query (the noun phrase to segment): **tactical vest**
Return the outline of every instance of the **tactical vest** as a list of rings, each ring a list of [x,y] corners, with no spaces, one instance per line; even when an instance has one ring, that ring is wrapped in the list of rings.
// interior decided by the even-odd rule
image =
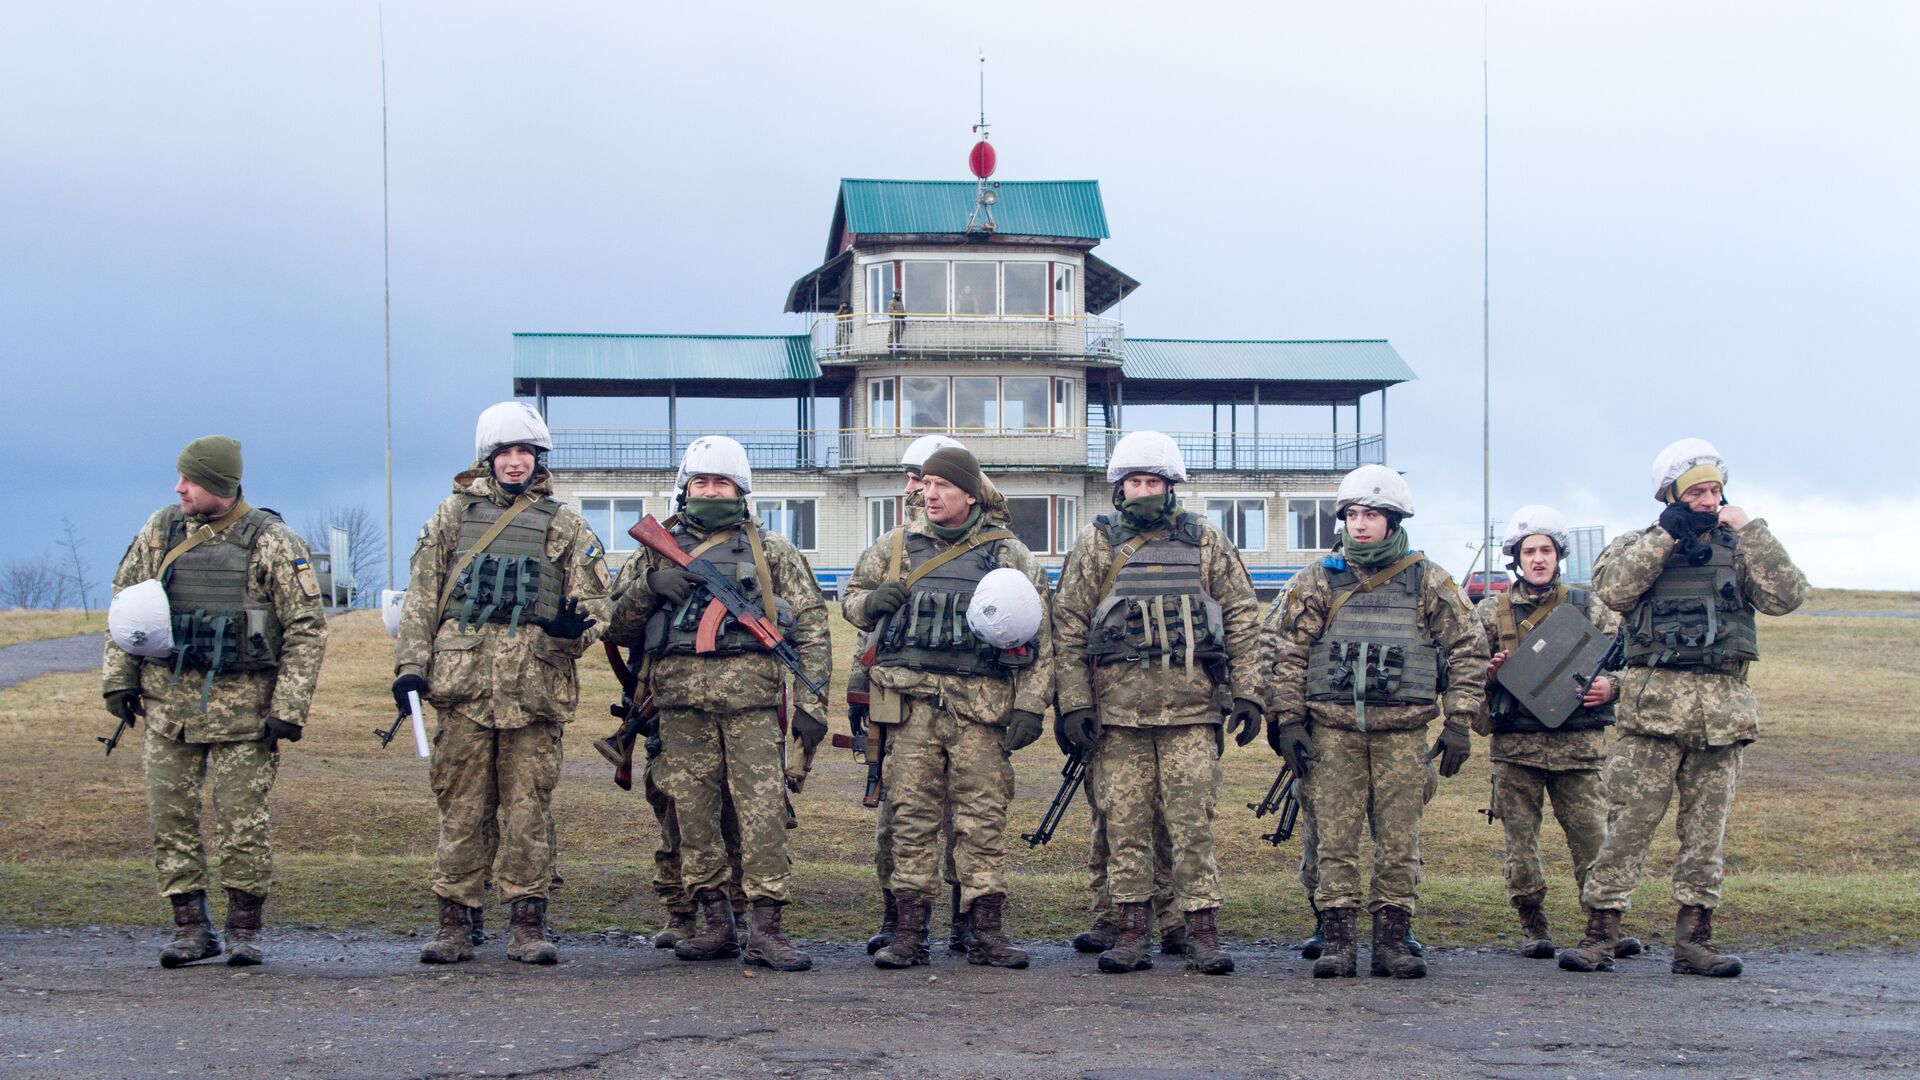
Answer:
[[[693,655],[697,650],[698,625],[713,597],[704,586],[693,588],[686,601],[670,609],[662,607],[650,618],[646,637],[648,651],[656,657],[671,654]],[[700,555],[736,581],[739,593],[765,609],[752,548],[744,532],[736,530],[731,538],[709,548]],[[767,651],[757,638],[741,628],[730,611],[722,617],[713,652],[701,654],[726,656]],[[791,606],[784,598],[774,597],[774,620],[783,636],[790,633],[795,621]],[[703,540],[677,524],[671,531],[683,551],[691,552]],[[744,528],[758,528],[749,522]]]
[[[1614,707],[1612,702],[1596,708],[1582,708],[1576,711],[1557,728],[1549,728],[1537,719],[1495,680],[1489,680],[1487,691],[1490,716],[1495,734],[1564,732],[1599,729],[1615,722]],[[1590,591],[1571,587],[1565,602],[1573,605],[1592,622],[1592,595]],[[1503,639],[1494,645],[1495,652],[1516,650],[1521,642]],[[1509,590],[1496,602],[1502,605],[1513,605],[1513,592]]]
[[[1103,515],[1094,522],[1113,547],[1115,559],[1126,557],[1090,616],[1087,655],[1097,666],[1139,661],[1144,666],[1158,660],[1163,668],[1178,663],[1190,670],[1198,663],[1220,682],[1227,656],[1221,605],[1205,591],[1201,565],[1201,534],[1197,517],[1184,513],[1166,529],[1136,535]],[[1137,544],[1129,558],[1123,554],[1129,544]]]
[[[220,533],[215,540],[200,544],[176,558],[161,580],[168,595],[175,648],[173,664],[176,678],[184,668],[215,674],[265,671],[277,668],[282,644],[282,625],[272,604],[254,599],[248,593],[249,564],[260,533],[268,525],[281,520],[275,512],[257,507]],[[189,528],[178,507],[168,510],[166,545],[169,550],[186,540]]]
[[[999,540],[983,543],[934,569],[913,584],[902,607],[889,617],[877,651],[876,667],[900,667],[924,672],[1009,679],[1015,666],[1033,662],[1033,649],[1002,650],[976,638],[965,617],[972,595],[986,574],[999,566]],[[931,538],[913,532],[904,533],[905,556],[903,571],[931,561],[943,551]]]
[[[1315,701],[1349,701],[1359,710],[1363,705],[1427,705],[1439,700],[1442,666],[1439,650],[1425,626],[1420,609],[1424,561],[1408,567],[1370,591],[1353,593],[1341,606],[1319,640],[1309,650],[1307,670],[1307,699]],[[1335,598],[1355,588],[1361,577],[1343,562],[1341,569],[1325,568]]]
[[[1757,633],[1754,609],[1741,594],[1732,562],[1738,539],[1731,530],[1716,527],[1705,540],[1711,558],[1704,565],[1690,566],[1678,546],[1668,558],[1664,570],[1627,616],[1627,637],[1623,648],[1626,665],[1709,671],[1729,662],[1758,660]]]
[[[547,555],[547,535],[559,508],[553,500],[543,498],[524,508],[511,522],[465,565],[450,594],[441,619],[457,619],[462,633],[488,622],[507,624],[510,637],[522,623],[545,628],[557,615],[564,596],[564,573]],[[483,496],[468,495],[462,508],[456,558],[465,558],[508,509]]]

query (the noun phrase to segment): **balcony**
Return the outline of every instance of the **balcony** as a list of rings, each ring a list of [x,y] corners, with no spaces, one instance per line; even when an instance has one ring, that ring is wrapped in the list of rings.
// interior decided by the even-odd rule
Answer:
[[[821,364],[897,357],[1066,357],[1091,359],[1117,364],[1123,360],[1123,325],[1117,320],[1092,316],[989,316],[975,315],[855,313],[818,318],[811,327],[811,348],[815,360]]]

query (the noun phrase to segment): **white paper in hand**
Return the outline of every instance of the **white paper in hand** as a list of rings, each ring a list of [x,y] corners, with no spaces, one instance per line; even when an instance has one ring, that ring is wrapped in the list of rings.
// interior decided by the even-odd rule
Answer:
[[[430,758],[428,738],[422,713],[418,691],[408,691],[408,699],[411,715],[412,728],[418,757],[423,759]]]

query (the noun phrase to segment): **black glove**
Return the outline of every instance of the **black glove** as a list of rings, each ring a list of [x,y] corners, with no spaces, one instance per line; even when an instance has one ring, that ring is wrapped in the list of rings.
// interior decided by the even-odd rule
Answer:
[[[545,628],[547,634],[553,638],[567,640],[577,640],[591,627],[598,622],[584,610],[579,599],[570,597],[562,601],[559,611]]]
[[[280,741],[293,742],[301,741],[302,733],[302,726],[291,722],[269,717],[264,724],[261,737],[266,743],[269,751],[276,751]]]
[[[418,694],[424,704],[428,695],[428,684],[421,676],[413,674],[405,674],[398,677],[392,685],[392,692],[399,710],[403,713],[409,713],[411,708],[407,696],[410,691]]]
[[[827,725],[806,709],[796,706],[793,711],[792,730],[801,743],[803,750],[811,754],[828,734]]]
[[[903,606],[908,596],[908,589],[898,581],[887,581],[870,591],[864,603],[863,610],[867,618],[876,621],[880,618],[895,612]]]
[[[134,717],[146,715],[140,689],[134,689],[114,691],[105,694],[105,709],[118,720],[131,724],[137,723]]]
[[[1266,728],[1267,740],[1275,753],[1286,761],[1297,777],[1304,779],[1310,770],[1310,763],[1314,755],[1313,743],[1306,720],[1299,719],[1283,722],[1277,717],[1267,719]]]
[[[1251,742],[1259,730],[1262,710],[1258,704],[1243,698],[1235,698],[1225,723],[1226,731],[1233,734],[1236,746],[1244,746]]]
[[[858,726],[865,724],[870,713],[870,705],[865,703],[848,704],[848,718],[850,722],[857,730]]]
[[[1675,539],[1684,543],[1695,539],[1718,524],[1718,513],[1714,511],[1705,512],[1692,510],[1686,503],[1675,502],[1667,505],[1659,515],[1658,524]]]
[[[1471,756],[1471,740],[1469,731],[1465,726],[1457,725],[1451,720],[1444,724],[1438,740],[1427,755],[1428,760],[1440,758],[1438,770],[1441,777],[1451,777],[1458,773]]]
[[[1042,732],[1042,717],[1037,713],[1021,710],[1014,710],[1009,717],[1003,733],[1003,750],[1010,754],[1021,749],[1037,740]]]
[[[699,576],[678,567],[667,567],[646,572],[645,587],[668,606],[677,607],[685,602],[702,580]]]
[[[1091,756],[1098,741],[1099,729],[1096,711],[1090,707],[1070,711],[1058,722],[1064,733],[1064,740],[1068,748],[1067,753],[1078,753],[1084,756]]]

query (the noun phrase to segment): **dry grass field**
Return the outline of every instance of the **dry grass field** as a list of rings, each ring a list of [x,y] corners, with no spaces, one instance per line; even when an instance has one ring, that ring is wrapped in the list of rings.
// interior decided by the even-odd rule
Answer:
[[[1762,701],[1764,738],[1750,749],[1727,845],[1730,874],[1720,936],[1735,944],[1912,945],[1910,918],[1920,896],[1920,619],[1792,617],[1762,621],[1763,660],[1753,674]],[[427,925],[434,816],[425,763],[414,758],[404,736],[382,752],[369,732],[391,720],[389,642],[373,613],[335,619],[325,671],[305,740],[287,750],[273,800],[279,883],[269,912],[273,922],[404,930]],[[0,692],[0,778],[9,826],[0,835],[0,893],[10,900],[0,922],[24,925],[157,924],[165,907],[152,893],[137,743],[103,761],[93,736],[111,731],[93,674],[47,676]],[[612,786],[609,769],[587,744],[610,729],[614,683],[596,649],[584,661],[581,705],[557,802],[563,885],[551,911],[562,930],[651,929],[660,916],[647,884],[656,829],[643,801]],[[1485,742],[1476,739],[1476,758],[1444,785],[1425,819],[1422,937],[1448,945],[1499,944],[1517,940],[1499,876],[1502,847],[1497,829],[1475,812],[1487,799]],[[871,867],[872,815],[857,804],[864,771],[844,752],[823,748],[813,779],[797,802],[801,825],[792,835],[799,898],[789,922],[801,935],[843,937],[866,934],[876,903]],[[1262,795],[1277,765],[1262,741],[1229,752],[1217,834],[1229,900],[1222,925],[1232,936],[1298,938],[1311,923],[1293,871],[1299,841],[1272,849],[1245,805]],[[1033,852],[1014,838],[1010,916],[1015,933],[1030,937],[1064,937],[1084,923],[1085,810],[1076,806],[1051,845]],[[1030,829],[1055,790],[1059,760],[1050,737],[1019,753],[1013,833]],[[1672,925],[1666,881],[1674,844],[1668,825],[1627,926],[1644,936]],[[84,631],[79,615],[0,614],[0,643]],[[1915,594],[1818,591],[1807,608],[1871,611],[1920,610]],[[1543,845],[1556,867],[1550,910],[1563,932],[1577,926],[1568,861],[1551,824]],[[836,700],[853,639],[836,617]]]
[[[50,611],[34,611],[11,609],[0,611],[0,647],[36,640],[64,637],[91,632],[104,632],[105,625],[104,613],[98,610],[88,613],[70,610]]]

